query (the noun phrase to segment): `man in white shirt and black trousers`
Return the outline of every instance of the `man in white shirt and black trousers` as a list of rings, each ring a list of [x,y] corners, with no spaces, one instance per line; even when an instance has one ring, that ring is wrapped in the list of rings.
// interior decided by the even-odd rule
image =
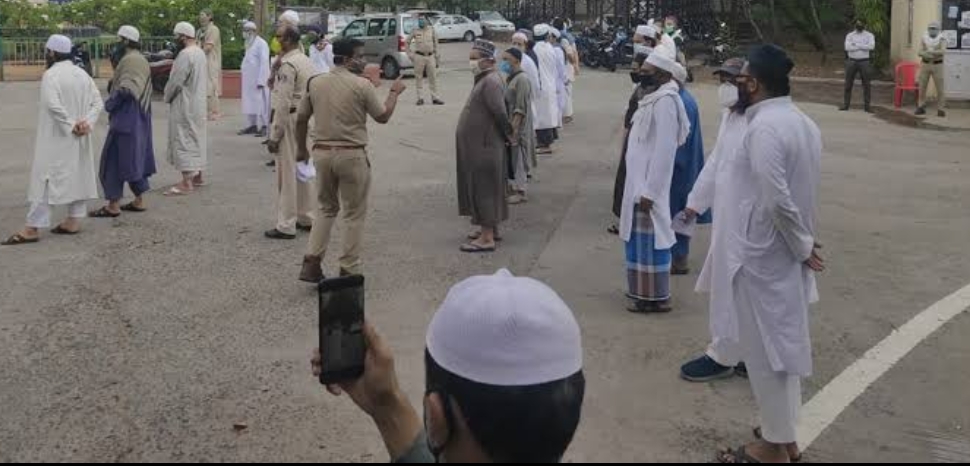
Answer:
[[[845,50],[847,55],[845,73],[845,91],[844,104],[839,110],[849,111],[854,83],[857,74],[861,74],[864,96],[864,104],[865,112],[871,113],[871,79],[872,69],[870,63],[870,55],[876,46],[876,40],[873,34],[866,30],[861,20],[856,20],[855,29],[847,35],[845,42]]]

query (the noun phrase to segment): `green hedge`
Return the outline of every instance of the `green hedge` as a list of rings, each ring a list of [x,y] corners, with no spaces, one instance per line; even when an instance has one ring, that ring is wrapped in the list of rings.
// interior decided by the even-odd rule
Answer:
[[[245,53],[244,44],[239,40],[231,42],[223,40],[223,69],[232,70],[237,70],[241,68]]]

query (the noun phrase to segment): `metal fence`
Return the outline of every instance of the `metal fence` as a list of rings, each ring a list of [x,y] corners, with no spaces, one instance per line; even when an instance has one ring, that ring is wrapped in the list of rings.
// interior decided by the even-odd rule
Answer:
[[[46,45],[47,37],[27,37],[9,36],[10,31],[3,31],[7,34],[0,35],[0,81],[12,81],[35,80],[40,79],[46,67]],[[95,78],[106,78],[111,76],[110,57],[117,41],[116,37],[108,36],[75,38],[74,44],[86,50],[90,57],[92,68],[92,73]],[[158,52],[164,48],[171,38],[150,37],[141,39],[142,48],[143,52]]]

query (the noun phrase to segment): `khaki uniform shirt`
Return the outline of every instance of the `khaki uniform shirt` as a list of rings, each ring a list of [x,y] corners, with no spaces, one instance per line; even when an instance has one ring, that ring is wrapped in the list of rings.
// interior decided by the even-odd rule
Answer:
[[[438,52],[438,41],[433,26],[428,26],[423,29],[417,29],[413,31],[408,43],[409,50],[415,53],[419,53],[425,55],[433,55],[437,56]]]
[[[293,50],[282,57],[282,64],[275,78],[275,83],[272,93],[272,103],[275,116],[272,125],[270,140],[279,141],[283,138],[285,125],[296,112],[306,92],[309,79],[316,74],[315,68],[309,58],[299,50]]]
[[[386,108],[379,99],[375,88],[370,81],[352,73],[345,68],[339,66],[330,73],[318,75],[310,81],[308,95],[301,102],[299,108],[299,117],[304,118],[315,117],[315,129],[310,133],[314,135],[314,144],[344,147],[363,147],[368,144],[367,115],[375,118],[384,114]]]

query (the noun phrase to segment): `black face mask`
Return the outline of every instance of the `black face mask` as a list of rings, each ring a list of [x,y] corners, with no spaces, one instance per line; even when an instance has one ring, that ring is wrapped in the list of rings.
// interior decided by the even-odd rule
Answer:
[[[656,74],[641,74],[639,84],[643,88],[654,88],[658,86],[658,78]]]
[[[861,25],[856,25],[855,30],[860,33],[864,31],[864,27]]]
[[[743,114],[747,109],[753,105],[753,95],[748,89],[746,83],[738,85],[738,101],[732,109],[737,112]]]
[[[640,73],[636,71],[631,71],[630,73],[631,81],[636,84],[639,84],[641,81],[642,75],[638,74]]]

